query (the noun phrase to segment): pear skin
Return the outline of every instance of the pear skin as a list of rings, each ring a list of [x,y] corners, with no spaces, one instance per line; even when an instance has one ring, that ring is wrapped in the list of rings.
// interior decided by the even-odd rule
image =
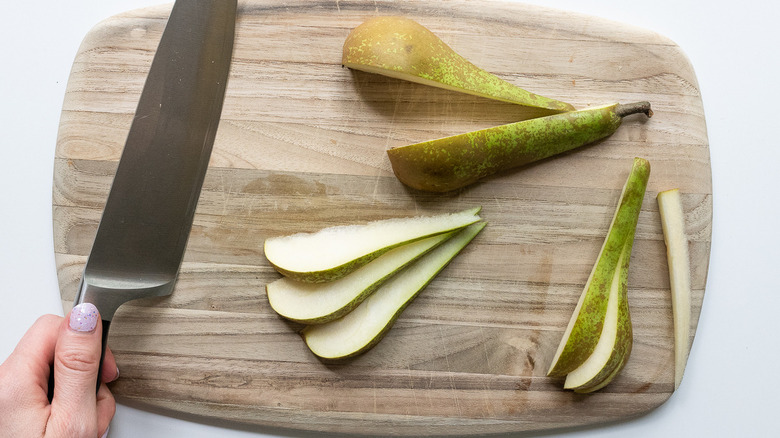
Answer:
[[[579,367],[590,357],[597,345],[603,326],[609,299],[610,287],[617,270],[621,268],[619,262],[627,242],[633,239],[650,172],[650,165],[647,160],[635,157],[632,169],[624,186],[606,238],[600,252],[557,350],[547,376],[564,376]]]
[[[605,386],[619,374],[631,353],[633,342],[633,334],[627,295],[627,283],[630,258],[634,237],[632,232],[620,256],[619,267],[613,278],[613,289],[608,306],[608,311],[613,311],[616,322],[615,331],[609,339],[605,339],[605,330],[603,330],[596,348],[591,356],[579,367],[568,374],[564,385],[564,389],[572,389],[576,392],[581,393],[592,392]],[[607,341],[606,350],[600,350],[603,341]],[[611,301],[615,299],[614,308]]]
[[[389,149],[387,153],[396,177],[407,186],[423,191],[446,192],[464,187],[492,174],[521,166],[565,152],[610,136],[617,130],[625,116],[642,112],[649,117],[653,114],[647,101],[631,104],[613,104],[532,119],[405,146]]]
[[[573,111],[575,109],[572,105],[529,92],[501,79],[494,75],[476,66],[457,53],[432,32],[425,27],[411,19],[392,16],[384,16],[370,19],[357,27],[349,34],[344,43],[342,64],[349,68],[383,75],[502,101],[557,112]]]

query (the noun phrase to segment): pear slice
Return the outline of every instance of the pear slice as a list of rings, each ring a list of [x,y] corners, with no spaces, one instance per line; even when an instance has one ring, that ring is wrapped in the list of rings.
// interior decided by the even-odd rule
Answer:
[[[633,236],[631,236],[622,250],[618,263],[618,268],[613,275],[604,324],[597,344],[593,352],[584,363],[567,375],[564,385],[564,389],[572,389],[576,392],[591,392],[602,388],[618,375],[624,366],[631,351],[633,343],[633,335],[627,296],[627,282],[629,263],[632,248]]]
[[[420,190],[438,192],[446,192],[464,187],[488,176],[560,154],[610,136],[619,128],[624,117],[642,112],[649,117],[653,116],[649,102],[637,102],[629,104],[613,104],[532,119],[389,149],[387,153],[396,177],[407,186]]]
[[[368,350],[379,342],[405,308],[434,278],[485,226],[486,222],[478,222],[467,227],[399,273],[394,276],[367,298],[351,312],[339,319],[325,324],[307,326],[301,333],[304,340],[312,352],[319,357],[328,360],[344,359],[355,356]]]
[[[556,112],[571,111],[575,109],[572,105],[529,92],[499,78],[476,66],[457,53],[432,32],[425,27],[411,19],[392,16],[384,16],[370,19],[357,27],[348,35],[344,43],[342,64],[347,67],[371,73],[375,73],[400,79],[493,99]]]
[[[365,224],[340,226],[326,228],[314,233],[300,233],[288,236],[270,238],[265,241],[264,248],[266,257],[278,272],[295,280],[313,283],[332,281],[342,277],[396,247],[428,237],[460,229],[480,220],[478,213],[482,209],[478,207],[455,213],[424,217],[397,218],[376,221]]]
[[[266,285],[266,290],[270,305],[278,314],[288,319],[305,324],[321,324],[337,319],[350,311],[359,304],[384,282],[394,274],[454,235],[455,231],[431,237],[392,249],[364,266],[337,280],[325,283],[304,283],[284,277]]]
[[[686,367],[689,352],[690,334],[691,292],[691,279],[688,243],[685,232],[685,221],[680,194],[678,188],[658,193],[657,199],[661,217],[665,243],[667,248],[667,259],[670,277],[673,315],[675,364],[675,390],[679,387]]]
[[[632,243],[650,172],[650,165],[647,160],[635,157],[632,169],[624,186],[606,238],[600,251],[599,256],[592,270],[550,366],[547,376],[564,376],[579,367],[591,356],[597,345],[605,323],[611,287],[617,271],[621,269],[621,255],[628,242]]]

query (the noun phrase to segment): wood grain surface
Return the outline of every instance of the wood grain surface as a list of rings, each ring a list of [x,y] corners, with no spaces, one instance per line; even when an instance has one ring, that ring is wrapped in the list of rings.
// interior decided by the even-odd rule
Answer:
[[[109,341],[123,374],[111,387],[119,400],[145,409],[207,421],[228,420],[262,430],[308,430],[365,435],[461,435],[543,430],[612,421],[638,416],[662,404],[673,392],[673,339],[670,289],[656,193],[676,186],[682,191],[692,259],[693,334],[704,296],[711,242],[712,190],[708,138],[696,75],[681,48],[654,32],[587,16],[519,4],[487,1],[250,1],[240,1],[234,57],[221,123],[177,287],[172,295],[122,305],[113,321]],[[267,237],[377,219],[454,211],[480,205],[489,225],[406,310],[382,342],[366,354],[342,364],[323,364],[309,352],[296,331],[301,327],[280,319],[268,305],[263,286],[279,277],[263,257],[262,244]],[[421,22],[473,63],[523,88],[585,108],[612,102],[651,101],[655,114],[650,120],[634,115],[608,140],[442,195],[408,190],[393,177],[385,151],[391,147],[520,120],[535,115],[522,107],[341,68],[341,49],[348,32],[370,16],[400,14]],[[163,5],[110,17],[90,30],[76,56],[65,96],[56,151],[53,204],[56,261],[64,308],[71,305],[146,75],[171,6]],[[623,373],[606,389],[587,396],[561,390],[563,381],[544,376],[606,234],[621,189],[636,155],[649,159],[652,171],[638,226],[628,283],[635,338],[633,352]]]

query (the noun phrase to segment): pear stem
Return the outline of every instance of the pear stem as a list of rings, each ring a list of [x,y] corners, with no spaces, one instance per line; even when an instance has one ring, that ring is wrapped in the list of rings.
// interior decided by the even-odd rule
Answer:
[[[649,102],[645,101],[641,102],[637,102],[628,104],[618,104],[615,111],[618,116],[622,118],[628,115],[640,113],[644,113],[648,118],[653,116],[653,112]]]

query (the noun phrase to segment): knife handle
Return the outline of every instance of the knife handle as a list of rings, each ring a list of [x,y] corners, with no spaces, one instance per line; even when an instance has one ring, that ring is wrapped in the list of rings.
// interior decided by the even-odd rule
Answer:
[[[96,392],[99,390],[101,381],[101,376],[107,345],[107,340],[109,331],[110,321],[102,320],[101,354],[97,376],[96,388]],[[54,384],[54,374],[53,363],[50,367],[50,371],[48,380],[47,397],[50,404],[53,398]]]
[[[97,376],[96,388],[96,392],[99,390],[101,382],[101,377],[105,355],[106,353],[110,322],[106,320],[102,320],[102,329],[101,354]]]

